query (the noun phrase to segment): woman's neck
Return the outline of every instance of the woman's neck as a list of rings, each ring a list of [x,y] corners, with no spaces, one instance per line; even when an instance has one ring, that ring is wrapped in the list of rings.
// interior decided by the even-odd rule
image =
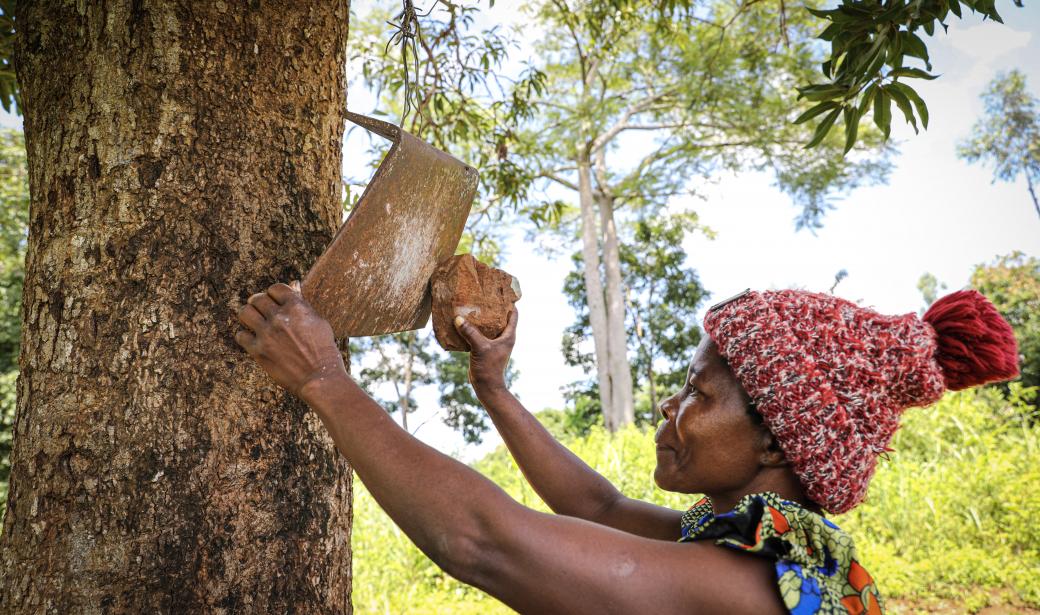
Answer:
[[[721,493],[705,493],[712,501],[714,513],[719,514],[732,510],[743,496],[757,493],[773,492],[779,495],[782,499],[795,502],[807,509],[818,514],[824,514],[817,504],[808,498],[798,479],[788,467],[781,468],[765,468],[749,483],[740,489]]]

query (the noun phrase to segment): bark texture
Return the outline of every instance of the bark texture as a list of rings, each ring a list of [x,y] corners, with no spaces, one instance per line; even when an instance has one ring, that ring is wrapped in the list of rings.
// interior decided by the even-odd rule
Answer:
[[[341,219],[340,190],[341,143],[345,103],[344,51],[348,17],[348,0],[213,2],[126,0],[83,2],[49,0],[18,3],[17,70],[24,97],[31,198],[16,427],[9,503],[0,544],[0,604],[4,613],[341,613],[350,611],[350,471],[315,417],[301,402],[279,390],[234,342],[235,312],[248,295],[276,282],[299,278],[331,239]]]

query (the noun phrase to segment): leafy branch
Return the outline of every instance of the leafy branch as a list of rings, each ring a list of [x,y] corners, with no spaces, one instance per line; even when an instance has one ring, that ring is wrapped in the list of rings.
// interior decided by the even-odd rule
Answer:
[[[830,44],[830,54],[820,69],[829,82],[798,87],[799,97],[815,104],[794,120],[797,125],[820,117],[812,138],[806,146],[810,148],[820,144],[841,117],[845,131],[845,154],[851,149],[857,140],[859,124],[868,110],[872,111],[874,122],[887,139],[890,134],[893,103],[917,133],[919,124],[927,129],[929,117],[927,105],[915,90],[900,79],[934,79],[927,47],[920,34],[934,35],[937,24],[947,31],[946,21],[951,13],[960,19],[965,8],[994,21],[1003,22],[995,7],[995,0],[843,0],[836,8],[824,10],[807,8],[811,14],[830,23],[817,38]],[[904,65],[909,57],[924,64],[924,69]],[[1022,7],[1022,0],[1013,0],[1016,6]]]

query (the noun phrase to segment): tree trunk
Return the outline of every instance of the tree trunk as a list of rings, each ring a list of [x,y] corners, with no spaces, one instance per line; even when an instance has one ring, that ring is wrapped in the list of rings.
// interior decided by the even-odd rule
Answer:
[[[613,213],[613,199],[607,196],[602,196],[598,199],[603,249],[603,258],[606,286],[607,342],[610,363],[609,369],[612,386],[612,406],[614,413],[614,429],[630,424],[634,421],[633,387],[630,364],[627,357],[627,333],[625,327],[625,308],[618,239],[616,225]]]
[[[607,339],[607,316],[600,270],[600,251],[596,216],[592,191],[591,166],[589,159],[578,159],[579,197],[581,216],[582,251],[584,262],[584,279],[586,287],[586,294],[595,352],[600,402],[606,426],[612,433],[618,426],[614,421],[615,414],[613,404],[612,384],[609,371],[610,361]]]
[[[18,3],[16,64],[24,98],[31,199],[16,425],[9,503],[0,544],[0,602],[5,613],[341,613],[350,611],[350,471],[319,422],[303,403],[279,390],[233,340],[237,310],[247,297],[275,282],[299,278],[331,239],[340,222],[340,177],[348,1],[159,2],[146,0],[82,2],[42,0]]]
[[[1040,200],[1037,195],[1034,186],[1032,179],[1027,171],[1025,174],[1027,181],[1027,187],[1037,213],[1040,217]]]

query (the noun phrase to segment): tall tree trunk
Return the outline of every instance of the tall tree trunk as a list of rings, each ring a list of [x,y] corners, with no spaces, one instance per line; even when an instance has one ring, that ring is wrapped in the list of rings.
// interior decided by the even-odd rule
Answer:
[[[602,194],[598,199],[603,250],[603,258],[606,286],[607,341],[610,365],[609,369],[612,386],[612,405],[615,429],[634,422],[633,387],[630,364],[627,357],[627,333],[625,327],[625,310],[623,284],[621,274],[619,245],[615,220],[613,214],[613,198]]]
[[[600,269],[600,252],[598,227],[592,190],[591,164],[587,155],[577,160],[579,187],[579,200],[581,211],[581,231],[584,266],[583,272],[586,289],[586,294],[595,351],[598,383],[602,411],[607,429],[614,432],[617,427],[613,402],[612,384],[609,371],[610,361],[607,339],[607,315]]]
[[[1035,190],[1033,182],[1031,177],[1028,172],[1025,173],[1027,181],[1027,187],[1037,213],[1040,217],[1040,201]]]
[[[315,416],[298,400],[282,392],[234,342],[237,309],[250,293],[300,276],[332,237],[340,221],[340,183],[348,0],[239,2],[38,0],[18,3],[16,64],[24,98],[31,199],[16,426],[9,502],[0,545],[0,602],[5,613],[123,613],[170,612],[341,613],[350,611],[350,472]]]

